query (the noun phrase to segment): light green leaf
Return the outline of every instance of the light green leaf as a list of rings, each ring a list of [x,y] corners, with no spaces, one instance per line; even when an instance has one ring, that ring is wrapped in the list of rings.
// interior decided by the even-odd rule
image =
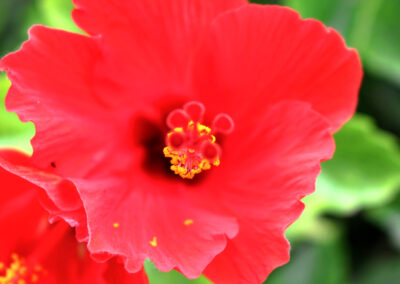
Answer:
[[[193,280],[188,279],[180,273],[174,270],[170,272],[166,273],[159,271],[151,261],[147,260],[145,262],[145,269],[149,279],[150,284],[166,283],[181,284],[210,284],[211,282],[209,281],[203,276]]]
[[[72,2],[69,0],[43,0],[39,2],[39,9],[41,12],[43,20],[45,25],[56,28],[66,30],[73,32],[82,33],[82,32],[74,23],[71,17],[71,12],[73,8]]]
[[[17,148],[29,153],[31,153],[32,149],[30,144],[30,140],[33,136],[35,131],[32,123],[22,123],[19,119],[16,114],[7,112],[4,105],[4,100],[8,89],[11,84],[4,74],[0,74],[0,97],[1,101],[0,106],[0,147],[5,148]]]
[[[333,159],[322,164],[322,171],[317,181],[318,196],[314,194],[314,198],[322,199],[325,203],[328,211],[336,212],[351,213],[363,207],[372,207],[389,201],[393,198],[400,188],[400,153],[397,142],[389,133],[379,130],[367,116],[357,115],[335,135],[336,151]]]

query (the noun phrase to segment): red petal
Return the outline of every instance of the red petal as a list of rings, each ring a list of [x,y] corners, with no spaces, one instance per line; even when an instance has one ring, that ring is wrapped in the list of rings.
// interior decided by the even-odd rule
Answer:
[[[114,33],[118,33],[116,27],[123,28],[129,26],[132,28],[136,26],[141,28],[137,33],[146,29],[155,31],[161,28],[167,29],[178,26],[178,31],[172,29],[168,31],[175,37],[181,37],[183,34],[176,35],[176,33],[185,33],[189,34],[187,28],[198,28],[207,24],[212,18],[229,9],[232,9],[248,3],[244,0],[196,0],[192,1],[180,0],[148,0],[138,1],[122,0],[117,3],[106,0],[72,0],[77,8],[73,14],[75,20],[81,28],[93,35],[100,34],[109,36]],[[190,17],[185,18],[185,15],[190,15]],[[163,25],[169,25],[167,28]]]
[[[115,258],[105,263],[97,263],[91,259],[85,244],[77,242],[74,237],[73,230],[70,230],[59,242],[43,263],[43,267],[51,273],[56,281],[50,283],[70,284],[68,283],[81,284],[93,283],[100,284],[112,284],[116,283],[127,284],[145,284],[149,283],[146,275],[143,270],[133,274],[128,273],[124,268],[122,263],[119,263]],[[47,279],[44,276],[43,280]]]
[[[29,31],[29,40],[25,42],[20,50],[4,57],[0,62],[0,69],[8,72],[8,77],[22,92],[25,99],[30,98],[31,104],[27,105],[25,100],[25,111],[31,111],[35,107],[41,108],[43,104],[58,110],[52,115],[60,117],[67,111],[77,114],[89,116],[99,112],[99,102],[92,92],[90,82],[92,69],[99,55],[96,41],[87,37],[40,26],[34,26]],[[14,102],[10,102],[11,111],[15,111],[16,106],[22,108],[21,98]]]
[[[22,253],[22,257],[33,263],[37,260],[47,272],[47,275],[40,275],[40,283],[97,283],[101,284],[114,283],[129,284],[127,283],[144,284],[149,282],[143,270],[133,274],[127,273],[122,264],[115,260],[100,264],[91,260],[84,244],[78,244],[74,236],[74,232],[63,221],[51,226],[47,221],[48,215],[40,205],[38,197],[39,188],[26,180],[0,167],[0,179],[2,183],[0,190],[0,227],[5,229],[0,236],[0,261],[7,261],[12,253]],[[26,178],[30,177],[24,165],[29,163],[29,157],[22,153],[10,150],[0,150],[1,165],[18,172]],[[50,173],[46,182],[44,178],[39,182],[42,186],[51,183],[52,179]],[[7,162],[3,159],[7,157]]]
[[[189,69],[191,65],[191,59],[199,42],[203,38],[205,31],[215,17],[227,10],[236,8],[247,3],[246,0],[150,0],[137,1],[125,0],[120,1],[96,0],[74,0],[77,9],[73,11],[73,17],[76,23],[91,35],[100,35],[104,46],[104,61],[99,68],[113,75],[102,74],[104,81],[109,81],[116,85],[131,89],[130,95],[141,96],[146,99],[159,92],[180,93],[185,92]]]
[[[124,269],[123,264],[117,261],[117,259],[112,259],[114,260],[109,261],[107,267],[107,268],[104,274],[104,277],[109,284],[117,283],[124,284],[144,284],[149,283],[147,276],[144,270],[144,269],[136,273],[129,273]],[[89,282],[92,279],[88,278]]]
[[[250,5],[221,15],[214,23],[205,45],[200,51],[194,70],[194,82],[201,101],[205,103],[208,111],[212,106],[215,113],[223,111],[231,115],[235,122],[252,111],[251,116],[265,111],[259,106],[268,103],[273,103],[283,99],[295,99],[311,103],[313,108],[328,118],[336,130],[354,113],[362,74],[360,59],[355,50],[346,48],[344,41],[338,33],[315,20],[302,20],[297,12],[285,7],[262,5]]]
[[[226,235],[230,238],[236,235],[238,229],[234,218],[229,217],[219,214],[216,209],[210,210],[214,205],[201,197],[201,190],[192,190],[194,194],[189,193],[190,187],[185,189],[179,184],[147,177],[140,175],[140,171],[129,166],[129,170],[136,173],[131,180],[127,172],[125,180],[120,176],[110,177],[106,179],[89,180],[76,182],[84,201],[87,214],[90,234],[89,249],[92,253],[101,253],[106,252],[110,254],[119,255],[126,259],[125,264],[129,272],[136,272],[141,269],[145,258],[150,258],[161,271],[168,271],[176,267],[189,278],[197,278],[209,262],[226,247]]]
[[[30,239],[37,237],[37,229],[40,223],[47,220],[47,214],[41,207],[35,190],[35,186],[24,180],[12,174],[0,167],[0,178],[1,182],[0,193],[0,227],[2,228],[2,232],[0,235],[0,262],[6,261],[11,254],[15,252],[15,248],[21,243],[29,243]]]
[[[77,192],[75,187],[72,183],[49,171],[42,170],[34,166],[28,156],[19,152],[11,150],[4,150],[0,152],[0,166],[9,172],[29,182],[31,186],[36,188],[38,187],[46,190],[47,195],[41,193],[42,200],[46,208],[54,215],[60,216],[73,226],[77,226],[79,240],[87,239],[86,220],[85,213],[83,207],[82,202]]]
[[[258,118],[259,124],[251,126],[246,120],[237,124],[235,130],[226,141],[223,153],[227,153],[222,159],[220,168],[214,169],[206,185],[213,188],[209,193],[214,192],[205,198],[220,204],[237,217],[240,229],[238,236],[228,242],[227,249],[214,259],[205,272],[206,276],[217,283],[262,283],[273,269],[287,262],[289,258],[289,246],[284,237],[284,232],[288,225],[297,219],[303,208],[299,200],[314,190],[315,180],[320,170],[320,162],[331,157],[334,150],[334,146],[328,122],[305,103],[285,102],[265,109],[265,114]]]
[[[41,168],[57,172],[65,177],[82,176],[92,169],[94,161],[98,161],[105,155],[104,150],[109,143],[104,140],[114,137],[111,130],[106,126],[120,124],[109,119],[105,122],[105,117],[111,118],[110,109],[92,92],[92,72],[99,53],[94,40],[86,37],[35,25],[30,31],[30,38],[19,51],[4,57],[0,62],[0,68],[7,71],[8,76],[13,84],[6,98],[6,105],[8,110],[16,112],[23,121],[32,120],[36,128],[36,135],[32,141],[34,151],[33,163]]]

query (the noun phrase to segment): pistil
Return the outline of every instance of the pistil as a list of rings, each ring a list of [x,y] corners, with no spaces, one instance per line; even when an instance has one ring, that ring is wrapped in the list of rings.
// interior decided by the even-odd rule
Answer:
[[[226,114],[219,114],[214,119],[211,128],[202,123],[205,110],[204,105],[198,102],[190,102],[184,105],[183,109],[177,109],[171,112],[167,118],[167,124],[171,131],[167,134],[166,141],[166,146],[163,151],[165,157],[171,158],[171,165],[170,169],[176,174],[185,179],[193,179],[195,175],[212,168],[212,166],[220,166],[221,149],[220,145],[216,142],[216,133],[227,134],[232,132],[234,128],[234,124],[232,118]]]

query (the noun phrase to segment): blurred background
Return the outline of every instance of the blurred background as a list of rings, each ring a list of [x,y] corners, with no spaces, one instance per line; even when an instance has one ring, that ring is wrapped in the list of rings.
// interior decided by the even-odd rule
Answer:
[[[365,284],[400,284],[400,152],[399,148],[400,120],[400,0],[291,0],[271,1],[259,0],[253,2],[284,5],[292,7],[301,13],[304,18],[315,18],[336,29],[344,36],[349,46],[356,47],[362,58],[365,72],[357,115],[335,135],[337,149],[333,159],[324,163],[315,194],[303,199],[307,206],[301,218],[288,229],[287,236],[292,243],[291,262],[273,272],[266,284],[344,284],[348,283]],[[0,56],[17,49],[27,37],[27,30],[34,23],[80,32],[74,25],[70,17],[72,5],[70,0],[0,0]],[[31,151],[29,140],[34,134],[34,125],[20,123],[16,115],[5,112],[4,99],[9,83],[4,74],[0,74],[0,146],[11,146]],[[146,267],[151,283],[210,283],[203,277],[189,281],[176,272],[161,273],[148,261]]]

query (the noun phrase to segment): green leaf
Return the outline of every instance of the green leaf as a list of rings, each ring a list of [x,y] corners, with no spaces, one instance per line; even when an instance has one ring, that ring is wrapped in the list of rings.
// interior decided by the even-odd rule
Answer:
[[[175,284],[186,284],[184,283],[191,284],[210,284],[211,282],[209,281],[203,276],[193,280],[188,279],[180,273],[174,270],[170,272],[166,273],[159,271],[155,266],[150,260],[146,260],[144,266],[149,279],[150,283],[163,283],[168,284],[166,283]]]
[[[319,284],[321,283],[328,284],[347,283],[348,273],[348,260],[346,254],[346,250],[340,242],[341,238],[337,238],[327,242],[296,245],[291,252],[291,259],[289,263],[282,267],[272,272],[272,273],[265,283],[268,284]]]
[[[251,3],[266,4],[280,4],[281,0],[250,0]]]
[[[366,216],[373,222],[380,227],[385,231],[386,231],[389,236],[394,247],[400,252],[400,194],[396,200],[389,204],[381,207],[370,210],[366,212]]]
[[[22,123],[19,119],[16,114],[7,112],[4,105],[4,100],[8,89],[11,84],[4,74],[0,74],[0,96],[1,100],[0,107],[0,147],[5,148],[11,147],[12,148],[17,148],[29,153],[33,152],[30,144],[30,140],[33,136],[35,131],[32,123]]]
[[[368,284],[392,284],[399,283],[400,275],[400,258],[398,257],[391,258],[385,257],[378,258],[373,258],[371,262],[367,265],[360,274],[361,274],[353,283]]]
[[[400,190],[400,153],[397,142],[390,134],[380,130],[375,126],[369,117],[362,115],[357,115],[349,122],[335,135],[336,151],[332,160],[322,163],[322,171],[317,180],[315,193],[303,199],[306,207],[302,215],[288,230],[288,237],[292,240],[307,238],[318,240],[324,240],[329,239],[338,233],[337,225],[321,216],[326,213],[345,215],[352,214],[361,209],[376,207],[391,201]]]
[[[39,9],[42,15],[44,24],[48,26],[73,32],[82,33],[82,32],[74,23],[71,17],[71,12],[73,8],[72,1],[68,0],[43,0],[39,2]]]
[[[371,72],[390,79],[394,82],[400,85],[400,37],[396,36],[396,32],[400,30],[400,17],[398,17],[400,9],[400,1],[393,0],[327,0],[323,1],[317,0],[284,0],[285,4],[292,7],[300,12],[303,17],[308,18],[315,18],[323,21],[326,25],[334,27],[344,35],[349,45],[357,48],[362,56],[365,67]]]
[[[369,207],[376,206],[389,201],[393,198],[400,188],[400,153],[397,142],[390,134],[377,129],[369,117],[360,115],[357,115],[335,135],[336,151],[333,159],[322,164],[322,170],[321,174],[317,180],[317,193],[314,197],[324,201],[326,210],[334,212],[351,213],[363,207]]]
[[[11,50],[15,50],[20,45],[23,40],[27,39],[27,29],[35,22],[31,21],[36,17],[35,13],[36,7],[35,6],[36,1],[16,0],[11,1],[0,1],[5,4],[0,4],[0,16],[2,24],[0,28],[0,56],[4,55]]]

